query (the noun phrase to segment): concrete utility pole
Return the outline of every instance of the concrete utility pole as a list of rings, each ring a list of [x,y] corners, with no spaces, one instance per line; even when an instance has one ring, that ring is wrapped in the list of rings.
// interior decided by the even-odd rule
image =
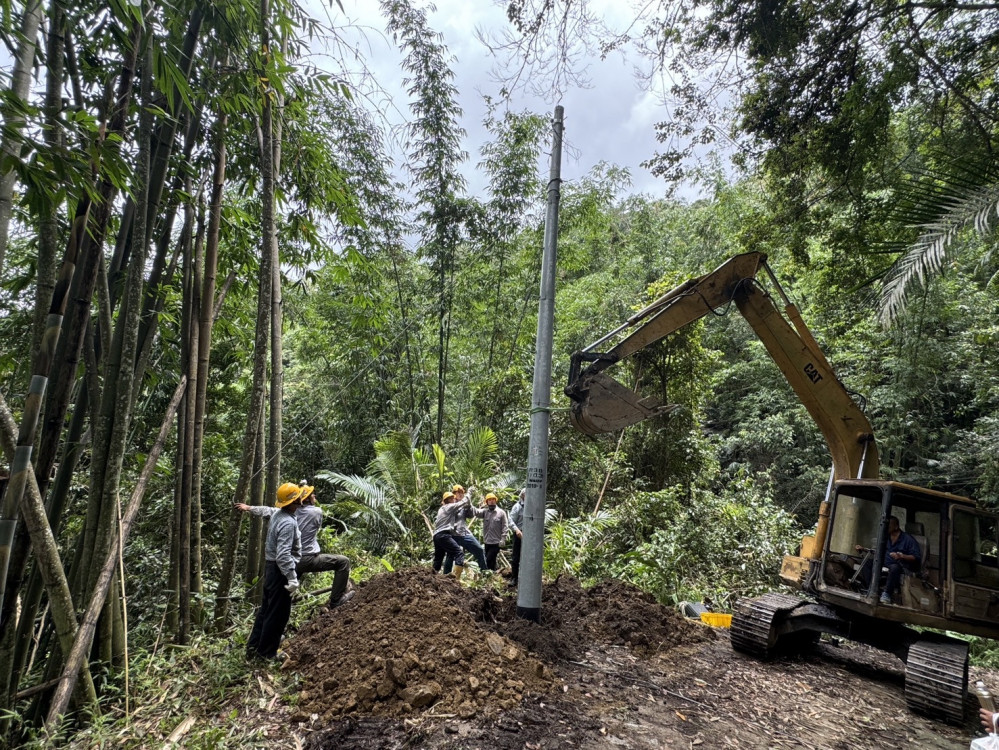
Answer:
[[[535,363],[532,394],[531,422],[523,530],[523,544],[519,580],[517,607],[518,616],[536,622],[540,621],[547,473],[549,418],[551,386],[551,369],[558,225],[558,211],[560,194],[563,121],[563,109],[560,105],[555,108],[553,124],[553,137],[542,265]]]

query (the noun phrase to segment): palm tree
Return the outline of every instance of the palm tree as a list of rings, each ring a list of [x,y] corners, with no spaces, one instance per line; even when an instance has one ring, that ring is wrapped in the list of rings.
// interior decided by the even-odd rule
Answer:
[[[327,472],[317,473],[317,478],[341,488],[345,493],[332,505],[333,516],[343,519],[349,530],[361,532],[372,549],[384,549],[392,543],[404,543],[409,550],[417,550],[430,536],[414,536],[410,532],[425,526],[432,530],[431,518],[436,512],[440,494],[456,481],[487,486],[495,491],[507,489],[514,479],[511,473],[502,473],[494,457],[498,450],[496,434],[488,426],[474,430],[449,467],[445,451],[436,443],[426,450],[416,445],[416,431],[407,429],[389,432],[374,443],[375,456],[367,468],[364,476]]]
[[[383,549],[393,542],[407,541],[412,524],[422,525],[420,509],[428,503],[430,493],[440,485],[433,480],[443,466],[443,454],[429,453],[415,445],[415,430],[403,429],[387,433],[374,443],[375,457],[369,464],[364,476],[343,474],[336,472],[319,472],[316,477],[343,489],[346,493],[333,505],[333,515],[348,522],[348,529],[361,532],[373,549]]]

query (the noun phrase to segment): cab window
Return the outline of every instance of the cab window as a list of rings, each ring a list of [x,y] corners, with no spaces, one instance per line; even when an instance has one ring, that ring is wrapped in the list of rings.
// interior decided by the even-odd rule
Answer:
[[[999,525],[995,516],[981,514],[972,511],[955,508],[953,516],[954,523],[953,546],[953,577],[957,582],[988,587],[999,587]]]

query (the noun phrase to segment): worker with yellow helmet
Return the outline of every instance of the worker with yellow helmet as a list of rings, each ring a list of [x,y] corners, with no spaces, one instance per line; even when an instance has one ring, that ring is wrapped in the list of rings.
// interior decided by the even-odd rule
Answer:
[[[301,504],[294,517],[299,528],[301,543],[301,556],[296,566],[297,575],[330,571],[334,572],[333,584],[330,588],[329,609],[335,609],[350,601],[355,592],[348,590],[351,565],[347,556],[322,553],[318,540],[318,533],[322,525],[323,512],[316,503],[315,488],[303,480],[299,483]],[[258,517],[270,517],[279,512],[279,508],[268,506],[252,506],[238,502],[235,507],[243,512],[247,512]],[[288,482],[287,487],[293,486]]]
[[[265,544],[265,566],[262,602],[257,612],[247,645],[247,658],[277,659],[279,645],[291,611],[291,597],[299,587],[296,566],[301,556],[301,537],[294,515],[301,506],[304,488],[292,483],[285,483],[278,488],[275,506],[277,510],[271,517]]]
[[[497,558],[501,544],[505,541],[509,526],[509,522],[506,512],[498,506],[498,498],[495,493],[490,492],[485,495],[484,502],[484,507],[473,509],[474,516],[482,521],[482,534],[487,570],[494,573],[497,568]]]
[[[464,552],[456,537],[456,532],[457,515],[464,510],[466,504],[456,502],[456,495],[449,491],[443,493],[440,507],[436,516],[433,532],[434,553],[433,566],[434,573],[440,572],[445,558],[448,557],[454,561],[455,573],[459,579],[464,563]]]
[[[462,548],[471,555],[482,572],[488,570],[483,547],[468,528],[466,522],[475,517],[470,501],[470,491],[466,494],[465,487],[456,483],[451,490],[455,497],[455,502],[461,505],[462,509],[457,516],[455,526],[455,539]],[[445,561],[444,572],[450,572],[448,561]],[[456,574],[460,577],[460,572],[456,567],[460,564],[455,561]]]

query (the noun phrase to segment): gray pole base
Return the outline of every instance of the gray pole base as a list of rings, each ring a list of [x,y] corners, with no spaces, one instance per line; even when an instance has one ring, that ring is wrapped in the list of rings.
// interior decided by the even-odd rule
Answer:
[[[525,619],[540,624],[540,607],[522,607],[518,606],[516,610],[516,615],[520,618]]]

